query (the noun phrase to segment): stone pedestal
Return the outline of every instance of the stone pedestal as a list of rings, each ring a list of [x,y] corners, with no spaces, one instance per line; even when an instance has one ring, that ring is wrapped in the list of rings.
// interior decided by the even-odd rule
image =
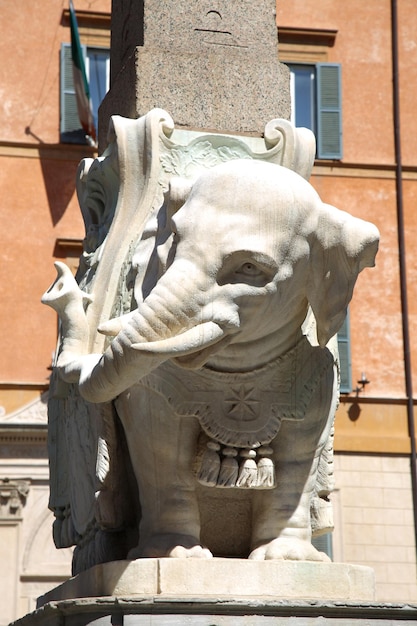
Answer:
[[[174,3],[165,3],[158,0],[133,0],[128,3],[116,3],[112,16],[111,87],[100,108],[100,145],[103,146],[110,116],[116,114],[132,118],[140,117],[156,106],[170,112],[177,126],[221,132],[242,132],[261,136],[266,121],[279,117],[288,119],[290,114],[289,69],[278,62],[278,40],[275,16],[276,0],[259,0],[255,3],[245,0],[217,4],[204,0]]]
[[[372,568],[345,564],[291,561],[258,561],[238,559],[214,558],[209,560],[193,559],[152,558],[133,561],[120,561],[98,565],[76,576],[40,598],[37,606],[41,606],[51,601],[98,596],[134,597],[135,595],[157,597],[199,597],[203,596],[231,598],[241,597],[270,599],[275,598],[347,600],[373,600],[375,596],[374,574]]]
[[[97,566],[75,577],[39,599],[39,608],[33,613],[15,622],[14,626],[218,626],[299,626],[335,626],[368,625],[372,621],[373,626],[411,626],[417,620],[417,606],[377,604],[374,600],[374,577],[372,569],[361,566],[326,563],[298,562],[260,562],[216,558],[208,561],[196,559],[144,559],[132,562],[120,561]]]

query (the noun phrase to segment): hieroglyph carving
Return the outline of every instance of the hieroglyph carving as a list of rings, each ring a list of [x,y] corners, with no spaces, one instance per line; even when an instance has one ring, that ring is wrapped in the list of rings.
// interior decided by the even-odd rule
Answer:
[[[202,546],[198,495],[203,489],[206,500],[213,498],[214,515],[226,515],[222,503],[239,493],[251,503],[250,540],[240,556],[312,560],[326,559],[310,543],[312,532],[321,533],[332,525],[328,497],[333,485],[332,466],[333,421],[338,399],[338,369],[336,334],[344,320],[359,271],[374,264],[379,234],[374,226],[323,203],[308,182],[314,156],[314,137],[306,129],[295,129],[288,121],[275,120],[266,126],[263,149],[251,138],[176,132],[168,114],[156,109],[137,121],[113,117],[110,133],[110,147],[101,159],[83,161],[79,169],[77,189],[86,227],[85,249],[76,281],[64,264],[57,263],[58,278],[42,299],[59,312],[62,328],[50,406],[51,470],[51,506],[56,514],[54,535],[57,546],[76,544],[74,571],[114,558],[211,556],[215,548],[209,537]]]

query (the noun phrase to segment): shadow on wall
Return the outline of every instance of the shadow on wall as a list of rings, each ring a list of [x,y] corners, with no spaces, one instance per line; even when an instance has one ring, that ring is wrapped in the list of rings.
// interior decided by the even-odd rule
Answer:
[[[53,225],[56,226],[64,215],[75,192],[75,187],[76,173],[79,161],[83,157],[76,155],[74,161],[67,159],[59,160],[51,156],[51,149],[39,147],[41,169],[48,201],[49,209]]]

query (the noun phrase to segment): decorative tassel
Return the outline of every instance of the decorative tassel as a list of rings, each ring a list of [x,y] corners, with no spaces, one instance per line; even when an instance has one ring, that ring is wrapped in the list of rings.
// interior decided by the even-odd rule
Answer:
[[[238,463],[235,457],[237,456],[237,450],[233,448],[229,447],[225,447],[222,452],[224,457],[221,464],[220,472],[217,483],[217,487],[235,487],[238,476],[239,468]]]
[[[240,456],[244,459],[240,467],[239,477],[236,483],[236,487],[241,488],[253,488],[257,486],[257,473],[258,475],[257,465],[255,459],[256,455],[256,451],[251,449],[247,450],[245,449],[240,451]]]
[[[198,476],[198,481],[202,484],[209,486],[216,486],[219,474],[221,462],[218,452],[220,449],[220,445],[212,440],[207,443],[207,448],[204,453],[202,458],[200,470]]]
[[[259,448],[258,453],[261,457],[258,462],[258,468],[257,487],[261,489],[263,488],[266,489],[275,487],[276,482],[275,479],[275,469],[273,461],[271,458],[268,458],[273,452],[272,448],[265,446]]]

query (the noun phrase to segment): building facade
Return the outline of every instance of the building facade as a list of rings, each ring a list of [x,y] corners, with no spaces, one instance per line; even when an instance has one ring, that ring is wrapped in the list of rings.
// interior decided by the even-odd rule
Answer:
[[[77,143],[77,124],[72,119],[74,95],[68,92],[65,56],[70,40],[68,1],[46,0],[21,4],[7,0],[1,4],[0,36],[0,82],[2,94],[0,132],[0,211],[2,227],[0,254],[0,317],[3,323],[0,368],[0,549],[2,595],[0,599],[0,624],[4,625],[34,609],[37,597],[69,577],[71,572],[71,548],[57,551],[54,546],[51,533],[53,517],[48,508],[48,477],[46,396],[49,384],[50,368],[57,337],[57,322],[55,314],[40,303],[40,297],[54,278],[53,260],[60,259],[74,266],[78,263],[84,229],[75,191],[74,181],[79,160],[95,152],[89,145]],[[81,40],[87,54],[109,52],[111,0],[77,0],[75,4]]]
[[[307,73],[311,84],[299,115],[305,115],[306,100],[316,98],[311,116],[319,141],[329,137],[340,151],[331,158],[317,154],[312,183],[323,199],[337,207],[376,224],[382,236],[375,269],[363,271],[358,281],[349,314],[351,393],[343,393],[337,415],[335,440],[336,458],[335,465],[336,491],[333,495],[336,517],[336,528],[333,538],[333,559],[371,565],[376,573],[378,600],[412,600],[417,598],[415,528],[415,460],[412,442],[415,402],[417,343],[416,228],[417,158],[415,144],[417,129],[414,113],[413,94],[416,81],[417,42],[415,32],[417,12],[411,0],[363,2],[356,0],[347,3],[340,0],[279,0],[277,10],[280,60],[289,64],[294,75]],[[318,69],[322,66],[339,67],[340,84],[324,88],[324,105],[321,109]],[[342,135],[337,143],[337,123],[331,120],[323,139],[319,135],[323,107],[325,112],[338,110]],[[296,101],[299,93],[294,85],[293,92]]]
[[[379,601],[412,601],[417,597],[415,536],[416,532],[412,433],[414,412],[417,307],[417,261],[414,246],[416,235],[417,158],[415,144],[414,86],[417,80],[417,13],[412,0],[350,0],[279,0],[277,8],[280,60],[291,66],[293,111],[297,124],[311,125],[319,141],[312,182],[323,200],[377,225],[382,235],[376,268],[361,273],[349,313],[345,351],[346,377],[336,423],[336,490],[333,496],[336,528],[331,545],[334,560],[374,566]],[[53,260],[64,260],[75,268],[84,231],[73,184],[79,160],[94,153],[94,148],[80,142],[77,124],[71,117],[71,87],[65,83],[65,46],[70,40],[68,5],[60,0],[29,3],[22,12],[18,3],[7,0],[2,4],[0,51],[0,83],[2,90],[2,114],[0,128],[0,174],[2,219],[0,305],[2,349],[0,359],[0,561],[11,565],[0,574],[4,592],[0,605],[1,625],[33,609],[36,597],[70,575],[71,548],[55,551],[51,534],[52,515],[47,511],[48,481],[46,402],[51,364],[57,336],[56,314],[40,304],[40,296],[54,278]],[[110,43],[110,0],[76,0],[81,40],[92,68],[106,58]]]

